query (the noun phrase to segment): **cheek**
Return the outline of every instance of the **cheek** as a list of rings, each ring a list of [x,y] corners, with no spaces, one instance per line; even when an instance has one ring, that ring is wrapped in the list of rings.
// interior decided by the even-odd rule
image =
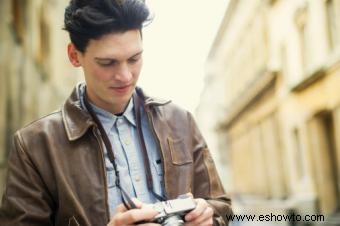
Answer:
[[[93,68],[92,72],[93,76],[100,80],[109,80],[111,78],[112,72],[112,71],[106,69],[100,68]]]
[[[132,68],[132,72],[134,76],[138,78],[139,75],[141,71],[142,66],[142,62],[139,63],[133,66],[135,67]]]
[[[100,69],[100,68],[95,67],[95,65],[90,64],[92,63],[88,63],[84,65],[83,64],[83,68],[85,76],[88,79],[93,81],[94,80],[100,80],[104,73]]]

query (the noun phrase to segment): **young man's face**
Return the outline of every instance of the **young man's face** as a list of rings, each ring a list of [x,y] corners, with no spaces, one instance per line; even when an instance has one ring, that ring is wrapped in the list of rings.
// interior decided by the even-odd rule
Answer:
[[[142,51],[143,51],[141,34],[139,30],[132,30],[120,33],[107,34],[96,40],[90,40],[85,52],[85,53],[77,52],[79,63],[83,68],[87,87],[87,93],[90,100],[97,106],[115,114],[123,112],[134,91],[142,66]]]

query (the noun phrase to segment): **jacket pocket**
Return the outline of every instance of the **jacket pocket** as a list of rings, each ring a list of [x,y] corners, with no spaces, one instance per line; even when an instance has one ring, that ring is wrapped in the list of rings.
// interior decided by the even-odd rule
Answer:
[[[192,154],[191,156],[190,150],[188,150],[185,144],[184,139],[177,139],[175,140],[171,138],[168,138],[168,143],[172,160],[172,163],[175,165],[184,165],[190,163],[194,162],[193,161]]]
[[[69,217],[69,221],[68,226],[80,226],[80,224],[79,224],[74,216],[73,215],[70,219]]]

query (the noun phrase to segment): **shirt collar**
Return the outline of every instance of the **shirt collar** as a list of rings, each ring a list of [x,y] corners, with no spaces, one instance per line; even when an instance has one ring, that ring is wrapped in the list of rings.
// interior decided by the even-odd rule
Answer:
[[[103,109],[98,107],[92,103],[90,101],[90,104],[96,114],[98,118],[102,124],[106,132],[108,133],[119,118],[123,118],[127,120],[131,125],[136,126],[136,123],[134,115],[134,110],[133,97],[131,97],[129,101],[128,105],[125,110],[123,114],[119,116],[113,114]]]
[[[124,117],[134,126],[136,126],[136,123],[134,113],[134,108],[133,97],[131,97],[127,107],[124,113],[123,114]]]

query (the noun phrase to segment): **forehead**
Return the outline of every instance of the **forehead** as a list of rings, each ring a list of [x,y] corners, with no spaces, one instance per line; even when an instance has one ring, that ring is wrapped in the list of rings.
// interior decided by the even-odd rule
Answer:
[[[139,30],[129,30],[129,31],[118,33],[112,33],[104,35],[97,39],[91,39],[87,47],[86,53],[94,57],[108,58],[112,58],[117,59],[129,57],[141,51],[143,47],[142,42],[141,34]]]

